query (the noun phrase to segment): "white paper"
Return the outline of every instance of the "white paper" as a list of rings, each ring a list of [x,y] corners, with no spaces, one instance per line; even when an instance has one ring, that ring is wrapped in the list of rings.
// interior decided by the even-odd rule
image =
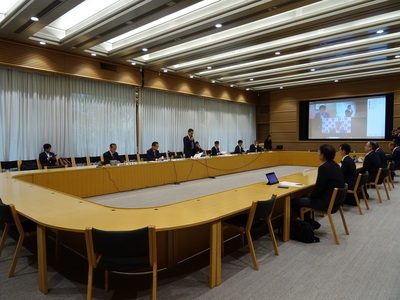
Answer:
[[[283,182],[279,182],[279,185],[285,186],[289,186],[300,187],[305,186],[302,184],[293,182],[281,181]]]

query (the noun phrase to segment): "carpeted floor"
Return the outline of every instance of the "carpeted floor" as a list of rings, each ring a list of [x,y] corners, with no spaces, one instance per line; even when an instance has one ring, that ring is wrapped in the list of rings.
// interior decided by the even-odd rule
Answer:
[[[372,299],[400,299],[400,239],[397,232],[400,227],[400,184],[395,184],[396,188],[390,192],[391,200],[383,196],[383,204],[378,203],[375,190],[368,191],[371,197],[369,212],[362,204],[364,215],[359,215],[356,207],[345,207],[345,214],[350,232],[349,236],[344,234],[339,214],[333,215],[341,245],[334,244],[328,220],[324,218],[319,220],[322,226],[315,234],[321,238],[321,243],[308,244],[292,241],[284,243],[278,240],[280,256],[275,256],[269,237],[265,236],[255,240],[256,252],[260,267],[259,272],[253,269],[247,246],[240,247],[239,238],[225,242],[225,255],[222,261],[222,284],[214,289],[208,288],[208,265],[209,255],[207,251],[168,270],[161,270],[158,275],[158,299],[280,299]],[[52,252],[53,243],[49,241],[49,295],[44,295],[39,292],[37,286],[37,263],[35,253],[36,238],[27,239],[13,278],[6,278],[16,243],[13,239],[9,238],[0,259],[0,299],[86,299],[87,264],[86,259],[65,248],[61,249],[60,260],[55,261]],[[148,205],[162,205],[144,201],[146,194],[152,202],[155,198],[166,200],[169,188],[173,197],[167,201],[182,201],[179,195],[188,190],[194,193],[199,191],[210,193],[217,189],[205,184],[210,183],[229,190],[230,184],[245,185],[264,180],[266,169],[236,174],[236,178],[221,177],[184,183],[178,186],[166,186],[115,195],[109,198],[96,197],[95,201],[109,205],[122,206],[128,203],[135,206],[131,201],[140,199]],[[107,294],[103,289],[103,272],[95,272],[95,280],[94,299],[150,299],[150,275],[138,275],[126,276],[118,274],[111,274],[111,289]],[[301,171],[302,167],[270,168],[281,176]]]

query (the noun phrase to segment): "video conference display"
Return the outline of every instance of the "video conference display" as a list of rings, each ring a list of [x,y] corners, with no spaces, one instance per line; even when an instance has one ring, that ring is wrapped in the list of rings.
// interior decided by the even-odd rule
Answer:
[[[387,132],[387,118],[388,102],[387,95],[380,95],[376,96],[369,96],[336,100],[308,101],[308,139],[385,139]]]

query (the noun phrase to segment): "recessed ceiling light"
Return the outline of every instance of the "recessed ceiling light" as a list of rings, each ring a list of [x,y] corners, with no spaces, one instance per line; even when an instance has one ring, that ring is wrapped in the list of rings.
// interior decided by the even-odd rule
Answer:
[[[313,68],[310,70],[311,72],[315,71],[315,68]]]
[[[169,71],[166,69],[164,69],[163,72],[165,72],[165,73]]]
[[[248,80],[252,81],[255,79],[251,78]]]
[[[217,82],[215,80],[211,80],[212,84],[213,83]]]
[[[222,26],[222,24],[216,24],[215,27],[217,28],[221,28]]]
[[[146,48],[142,48],[142,52],[143,51],[145,52],[149,50]]]
[[[275,51],[275,55],[280,55],[280,52],[278,50],[276,53]]]
[[[230,87],[234,87],[234,84],[231,84]]]
[[[400,55],[396,55],[395,58],[400,58]]]
[[[31,20],[35,22],[36,22],[40,19],[38,18],[33,16],[32,18],[31,16]]]
[[[131,65],[136,65],[136,63],[135,62],[131,62]]]
[[[283,89],[282,85],[280,88],[281,89]]]
[[[246,88],[246,91],[249,91],[250,89],[251,88]]]
[[[91,53],[92,56],[96,56],[98,54],[94,53]]]
[[[384,32],[384,30],[378,30],[376,33],[380,34]]]
[[[194,76],[193,75],[189,75],[190,78],[194,78]]]
[[[335,81],[334,79],[334,82],[338,82],[340,81],[336,79]]]
[[[208,66],[207,69],[212,69],[212,67],[210,66]]]
[[[46,42],[42,41],[40,41],[41,46],[42,45],[46,45]]]

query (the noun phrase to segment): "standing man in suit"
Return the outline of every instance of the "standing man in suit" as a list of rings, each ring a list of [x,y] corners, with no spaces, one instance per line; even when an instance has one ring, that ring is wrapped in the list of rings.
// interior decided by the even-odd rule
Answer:
[[[380,161],[380,167],[383,168],[387,168],[387,160],[385,152],[380,148],[379,149],[379,145],[376,141],[373,145],[374,147],[376,144],[376,149],[372,149],[378,154]]]
[[[121,163],[124,161],[120,159],[118,153],[116,152],[117,148],[117,146],[115,143],[111,143],[108,151],[104,153],[103,152],[103,156],[104,164],[110,164],[111,159],[112,160],[116,160],[120,162]]]
[[[243,141],[242,140],[238,140],[238,145],[235,147],[234,154],[241,154],[245,153],[245,151],[242,146],[243,145]]]
[[[212,156],[221,155],[219,148],[219,141],[215,141],[214,144],[214,145],[211,149],[211,154]]]
[[[39,160],[42,167],[49,166],[53,166],[56,164],[57,158],[56,160],[56,156],[53,152],[49,151],[51,150],[51,145],[49,144],[44,144],[43,146],[44,150],[43,152],[39,154]]]
[[[339,150],[340,155],[343,157],[341,163],[341,169],[343,174],[344,180],[344,182],[348,184],[348,189],[351,190],[353,189],[356,181],[356,166],[353,160],[349,155],[351,149],[350,145],[346,144],[341,144]],[[350,205],[357,205],[353,194],[347,194],[346,198],[344,203]]]
[[[265,141],[264,142],[264,148],[267,150],[272,150],[272,139],[271,135],[268,135]]]
[[[188,135],[183,138],[184,149],[183,152],[187,159],[188,158],[192,157],[195,153],[194,152],[195,147],[194,142],[194,136],[193,138],[194,130],[191,128],[189,128],[188,131]]]
[[[365,173],[367,170],[369,174],[368,182],[374,182],[379,169],[381,165],[381,163],[378,155],[373,149],[373,147],[377,148],[376,143],[372,141],[368,141],[364,147],[365,152],[367,153],[365,157],[363,163],[363,167],[357,172],[361,173]],[[368,199],[369,197],[368,193],[367,192],[366,195]]]
[[[394,162],[394,163],[391,168],[391,172],[392,178],[396,175],[395,174],[394,170],[396,170],[400,169],[400,147],[394,142],[390,142],[388,145],[388,147],[391,152],[391,154],[387,156],[387,160]]]
[[[334,188],[343,188],[345,184],[342,171],[339,165],[333,161],[336,153],[335,148],[328,144],[320,145],[319,152],[319,160],[322,162],[318,169],[316,184],[314,189],[308,197],[297,198],[293,200],[291,206],[294,211],[299,217],[301,207],[310,207],[315,209],[324,210],[328,208]],[[315,230],[319,228],[320,224],[312,219],[310,215],[306,213],[305,217],[305,221],[309,222]]]
[[[147,150],[147,159],[150,161],[155,161],[162,160],[163,158],[160,154],[158,150],[159,146],[159,143],[156,141],[154,141],[151,148]]]
[[[250,146],[249,151],[250,152],[262,152],[262,148],[260,147],[259,146],[259,141],[257,140],[255,140],[253,144]]]

